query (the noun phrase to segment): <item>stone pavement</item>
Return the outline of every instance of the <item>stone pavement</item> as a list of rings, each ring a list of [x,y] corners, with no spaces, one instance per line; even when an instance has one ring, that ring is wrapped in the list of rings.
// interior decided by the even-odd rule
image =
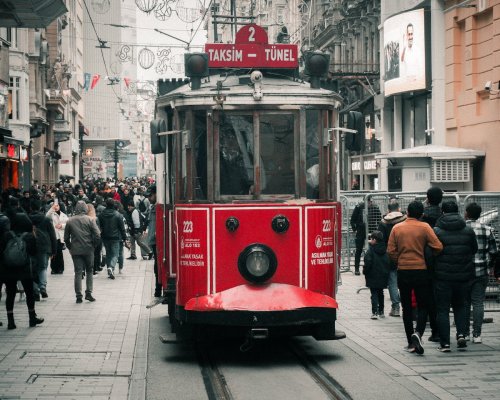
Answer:
[[[422,356],[408,353],[402,349],[407,345],[402,318],[387,316],[383,319],[371,320],[370,290],[356,290],[365,285],[364,275],[356,276],[350,272],[341,274],[343,282],[338,295],[339,307],[337,327],[347,333],[347,339],[341,341],[348,346],[368,352],[393,369],[391,376],[408,378],[440,399],[500,399],[500,334],[499,329],[500,313],[486,312],[485,317],[493,317],[493,323],[483,324],[483,344],[474,344],[469,342],[466,351],[458,351],[455,342],[451,344],[452,352],[447,354],[437,351],[438,344],[426,341],[431,331],[427,329],[423,340],[425,352]],[[390,310],[390,300],[386,289],[385,292],[386,315]],[[452,338],[456,335],[452,326],[451,333]]]
[[[94,297],[98,300],[93,303],[85,301],[77,305],[73,287],[73,266],[69,253],[65,251],[65,273],[61,275],[48,275],[48,298],[36,303],[37,314],[45,319],[44,323],[34,328],[29,328],[27,308],[24,299],[20,302],[17,295],[14,310],[17,330],[6,330],[5,291],[0,306],[0,320],[4,325],[0,330],[0,399],[33,399],[37,398],[62,399],[126,399],[133,392],[135,400],[144,398],[149,312],[145,307],[151,300],[153,276],[153,261],[126,260],[123,274],[116,274],[116,280],[109,280],[104,270],[94,277]]]
[[[149,318],[150,313],[145,306],[150,303],[153,286],[152,261],[126,261],[124,275],[117,274],[115,280],[108,280],[105,270],[95,277],[93,293],[97,300],[93,303],[76,304],[73,288],[73,270],[69,254],[65,251],[66,272],[62,275],[49,275],[48,291],[49,298],[36,303],[38,315],[45,318],[45,323],[35,328],[29,328],[26,304],[15,299],[16,330],[6,330],[5,293],[0,304],[0,320],[5,324],[0,329],[0,399],[117,399],[144,399],[145,395]],[[405,340],[402,318],[388,317],[374,321],[370,319],[371,311],[369,293],[366,289],[357,294],[357,288],[364,286],[364,278],[349,272],[342,274],[343,284],[339,290],[338,328],[347,332],[347,338],[335,344],[347,346],[381,368],[394,378],[416,383],[413,389],[417,399],[419,391],[430,393],[440,399],[487,399],[500,398],[500,355],[499,313],[487,313],[495,322],[483,325],[483,344],[470,344],[465,351],[458,351],[453,343],[451,354],[438,353],[436,344],[427,342],[427,333],[424,339],[425,354],[420,356],[403,351]],[[391,302],[386,292],[386,305]]]

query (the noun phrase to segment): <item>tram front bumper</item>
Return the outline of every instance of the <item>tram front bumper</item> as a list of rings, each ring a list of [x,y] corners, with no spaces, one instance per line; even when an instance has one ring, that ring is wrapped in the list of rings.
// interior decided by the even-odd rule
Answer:
[[[286,284],[270,283],[272,284],[256,285],[245,284],[215,294],[202,296],[190,299],[180,311],[181,320],[189,323],[202,324],[213,324],[231,326],[260,326],[258,327],[305,325],[331,323],[336,321],[336,310],[338,306],[336,300],[331,297],[304,289],[296,286]]]

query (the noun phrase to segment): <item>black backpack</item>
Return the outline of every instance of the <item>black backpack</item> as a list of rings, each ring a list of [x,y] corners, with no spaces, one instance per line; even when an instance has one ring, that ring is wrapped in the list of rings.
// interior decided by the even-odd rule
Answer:
[[[147,211],[147,207],[145,203],[144,199],[140,200],[139,201],[138,209],[140,213],[145,213]]]
[[[5,266],[12,268],[17,268],[25,266],[27,264],[29,264],[30,260],[27,249],[26,243],[24,239],[25,233],[18,235],[13,232],[10,238],[7,242],[6,246],[2,254],[2,261]]]

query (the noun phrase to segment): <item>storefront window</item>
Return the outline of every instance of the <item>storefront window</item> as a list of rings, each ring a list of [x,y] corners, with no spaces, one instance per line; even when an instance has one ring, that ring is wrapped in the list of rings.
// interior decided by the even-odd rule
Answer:
[[[9,119],[16,120],[20,120],[20,77],[11,77],[10,80],[9,94],[8,113]]]

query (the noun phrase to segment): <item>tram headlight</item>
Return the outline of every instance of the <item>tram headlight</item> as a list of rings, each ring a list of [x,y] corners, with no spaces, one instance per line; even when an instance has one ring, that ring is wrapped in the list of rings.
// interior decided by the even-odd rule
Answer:
[[[276,271],[277,267],[277,259],[272,249],[265,245],[261,244],[253,244],[244,249],[238,260],[238,268],[241,275],[247,280],[254,283],[262,283],[270,279]]]

